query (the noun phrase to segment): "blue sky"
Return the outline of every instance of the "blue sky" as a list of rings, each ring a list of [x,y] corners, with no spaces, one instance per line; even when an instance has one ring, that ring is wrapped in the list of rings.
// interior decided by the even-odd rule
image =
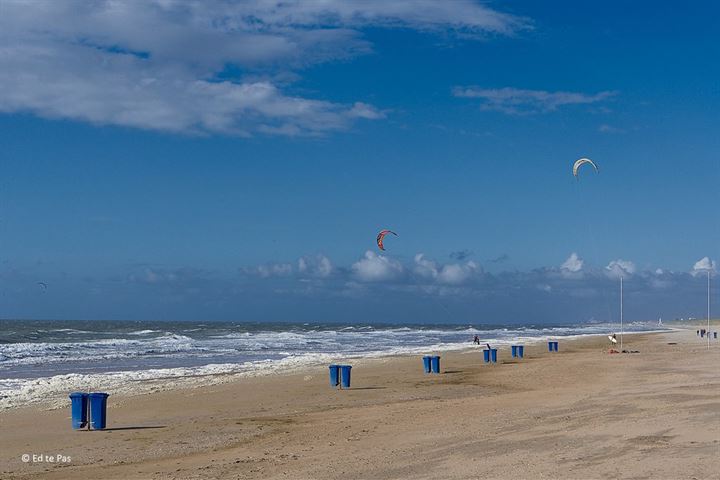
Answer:
[[[715,3],[613,2],[407,2],[160,2],[156,3],[2,2],[0,49],[0,314],[1,318],[193,319],[317,321],[560,322],[615,319],[618,275],[627,278],[629,316],[639,319],[702,316],[704,311],[704,270],[715,272],[720,238],[718,215],[720,170],[718,129],[720,36],[714,24],[720,9]],[[585,155],[600,165],[598,176],[586,169],[578,183],[569,172],[573,161]],[[373,243],[382,227],[399,232],[382,255]]]

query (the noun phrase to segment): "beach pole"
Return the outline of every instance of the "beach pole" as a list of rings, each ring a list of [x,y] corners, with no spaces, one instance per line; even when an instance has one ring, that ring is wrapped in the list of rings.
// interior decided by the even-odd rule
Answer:
[[[710,350],[710,290],[711,292],[710,283],[710,269],[707,272],[707,349]]]
[[[620,343],[620,351],[622,354],[623,348],[623,278],[621,275],[620,280],[620,324],[621,328]]]

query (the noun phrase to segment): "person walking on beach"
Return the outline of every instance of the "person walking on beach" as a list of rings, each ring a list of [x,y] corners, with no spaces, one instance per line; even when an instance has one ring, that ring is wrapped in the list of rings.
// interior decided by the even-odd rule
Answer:
[[[480,340],[478,335],[475,335],[474,338],[473,343],[478,345],[480,344]]]

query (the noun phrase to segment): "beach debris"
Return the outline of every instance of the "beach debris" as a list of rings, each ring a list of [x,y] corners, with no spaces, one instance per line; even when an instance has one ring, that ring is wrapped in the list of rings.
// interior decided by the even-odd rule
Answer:
[[[576,160],[573,166],[573,174],[577,180],[578,179],[579,179],[578,175],[580,167],[585,164],[590,164],[594,168],[596,172],[600,172],[598,167],[591,159],[587,158],[581,158],[577,160]]]
[[[396,233],[390,230],[384,229],[378,233],[376,241],[379,249],[383,251],[385,251],[384,245],[383,243],[384,239],[387,234],[392,234],[396,236],[398,236]]]

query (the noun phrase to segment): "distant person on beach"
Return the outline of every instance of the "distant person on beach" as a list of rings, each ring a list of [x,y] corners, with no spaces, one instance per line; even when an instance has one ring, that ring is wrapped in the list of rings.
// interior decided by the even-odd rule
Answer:
[[[480,344],[480,340],[478,335],[475,335],[474,338],[473,343],[478,345]]]

